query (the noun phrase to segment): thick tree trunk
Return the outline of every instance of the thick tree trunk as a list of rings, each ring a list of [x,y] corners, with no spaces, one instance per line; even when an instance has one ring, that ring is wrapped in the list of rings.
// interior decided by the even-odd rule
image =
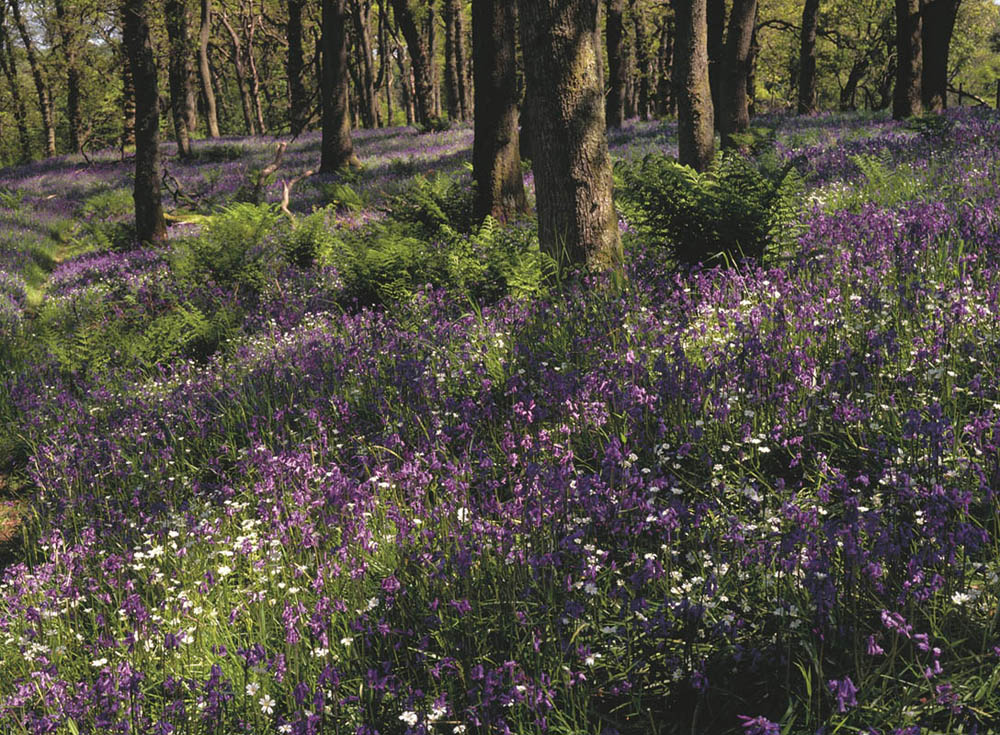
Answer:
[[[188,157],[191,153],[191,147],[188,123],[188,104],[190,96],[190,79],[191,75],[190,58],[191,45],[189,12],[185,2],[181,0],[166,0],[164,7],[166,26],[169,42],[168,77],[170,101],[178,152],[181,157]]]
[[[199,74],[201,89],[205,104],[207,134],[209,138],[216,138],[220,136],[215,96],[212,81],[208,50],[211,28],[212,11],[211,6],[211,0],[201,0],[200,9],[199,48]]]
[[[817,92],[816,55],[815,51],[818,23],[819,0],[805,0],[802,16],[802,23],[800,36],[799,84],[797,113],[801,115],[814,114],[817,109]]]
[[[433,101],[434,89],[433,74],[429,51],[425,38],[418,28],[412,11],[407,0],[391,0],[395,16],[405,39],[411,62],[415,88],[413,100],[416,123],[426,126],[430,123],[433,116]]]
[[[901,120],[921,113],[922,109],[921,90],[922,52],[920,0],[895,0],[896,34],[896,52],[897,58],[894,93],[892,102],[894,119]]]
[[[82,144],[83,124],[80,106],[81,84],[81,71],[79,67],[78,30],[79,22],[68,17],[64,0],[56,0],[55,8],[61,46],[66,67],[67,91],[67,118],[69,125],[70,148],[74,152],[80,152]]]
[[[20,36],[25,49],[30,71],[36,88],[42,125],[43,141],[46,156],[56,156],[56,145],[53,108],[49,88],[38,60],[33,41],[28,32],[21,13],[19,0],[10,0],[10,7]]]
[[[719,123],[723,147],[730,147],[734,145],[733,135],[746,131],[749,127],[749,117],[747,87],[747,81],[750,68],[750,51],[757,0],[735,0],[730,15],[726,41],[722,91],[722,106]]]
[[[473,48],[476,115],[474,121],[473,169],[476,186],[475,217],[479,222],[488,215],[503,221],[526,211],[527,205],[520,162],[516,46],[517,5],[506,0],[473,0],[472,11]]]
[[[650,89],[651,65],[646,19],[647,9],[641,0],[630,0],[630,9],[633,19],[635,35],[635,54],[637,73],[637,105],[639,117],[643,120],[649,120],[651,113],[651,93]]]
[[[724,70],[726,15],[726,0],[706,0],[706,7],[708,70],[712,104],[716,114],[715,125],[719,125],[718,114],[722,107],[722,93]]]
[[[680,162],[700,171],[706,170],[714,157],[714,112],[712,104],[708,72],[706,0],[678,0],[675,5],[676,19],[676,40],[674,54],[674,89],[678,112],[678,145]]]
[[[5,14],[6,8],[5,4],[0,3],[0,42],[3,46],[0,50],[0,66],[7,81],[14,107],[14,112],[21,152],[20,158],[23,163],[32,160],[32,150],[30,134],[27,123],[27,111],[18,80],[16,61],[7,26]]]
[[[528,105],[530,109],[533,161],[541,247],[562,266],[582,265],[592,272],[621,272],[622,254],[617,218],[612,199],[612,172],[605,131],[603,90],[598,60],[600,53],[597,31],[599,0],[520,0],[520,26]]]
[[[375,87],[375,78],[374,65],[370,32],[370,0],[353,0],[352,11],[355,33],[355,44],[360,60],[359,109],[364,127],[371,128],[377,127],[378,121],[378,108]]]
[[[462,93],[459,82],[459,63],[457,57],[457,17],[461,12],[460,0],[444,0],[443,15],[445,30],[445,99],[448,116],[450,120],[460,120],[463,114]]]
[[[320,173],[333,173],[347,166],[357,165],[350,133],[350,120],[348,102],[348,83],[346,27],[347,17],[346,0],[322,0],[322,51],[323,59],[321,84],[322,106],[322,140]]]
[[[136,117],[136,145],[134,191],[136,237],[138,242],[151,243],[166,240],[166,229],[163,215],[159,181],[159,97],[157,81],[157,69],[151,44],[147,16],[148,10],[146,0],[123,0],[123,39],[129,58],[135,83]]]
[[[674,51],[674,36],[671,18],[664,18],[662,27],[660,31],[660,38],[658,50],[657,69],[656,110],[657,114],[662,117],[675,114],[676,110],[672,88],[672,71]]]
[[[606,100],[606,121],[609,129],[619,129],[623,126],[625,118],[626,76],[626,69],[624,53],[624,26],[623,22],[624,0],[607,0],[607,20],[606,33],[608,64],[608,79],[610,86]]]
[[[286,71],[288,83],[289,117],[291,134],[298,137],[305,129],[308,113],[306,92],[303,80],[304,61],[302,13],[306,0],[287,0],[288,21],[286,27],[286,34],[288,45],[286,61]]]
[[[922,64],[921,87],[923,109],[938,112],[947,108],[948,64],[950,45],[960,0],[924,0],[922,10]]]

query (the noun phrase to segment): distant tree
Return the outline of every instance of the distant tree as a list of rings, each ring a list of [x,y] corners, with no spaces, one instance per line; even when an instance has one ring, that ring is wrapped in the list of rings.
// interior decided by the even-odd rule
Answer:
[[[921,90],[923,107],[927,110],[936,112],[947,109],[948,68],[950,45],[961,0],[923,0],[921,11],[921,35],[923,63],[921,77]]]
[[[7,25],[6,10],[6,3],[0,0],[0,67],[7,82],[14,108],[14,112],[17,128],[21,153],[19,158],[23,162],[30,161],[32,157],[32,149],[30,133],[28,128],[26,104],[21,94],[16,58]]]
[[[24,21],[20,6],[20,0],[9,0],[11,12],[20,37],[24,46],[29,67],[36,89],[42,126],[44,148],[46,156],[54,156],[56,152],[56,142],[54,120],[54,114],[50,89],[42,66],[38,58],[34,42]]]
[[[287,12],[286,37],[288,45],[286,61],[286,70],[288,89],[290,130],[293,136],[298,136],[305,128],[309,113],[307,96],[303,80],[304,64],[303,33],[303,22],[302,15],[306,0],[287,0]]]
[[[417,26],[416,18],[408,0],[391,0],[394,15],[406,42],[411,62],[415,88],[413,98],[416,122],[421,125],[428,125],[433,115],[434,83],[431,58],[427,39]]]
[[[725,36],[727,11],[726,6],[726,0],[706,0],[707,47],[708,61],[708,74],[711,93],[712,106],[716,113],[720,110],[724,71]],[[714,123],[718,125],[717,118]]]
[[[719,120],[718,124],[724,148],[733,146],[733,135],[745,131],[749,128],[747,81],[750,70],[750,54],[757,0],[734,0],[729,20],[724,55],[721,100],[721,109],[717,108],[715,113]]]
[[[592,272],[621,272],[622,256],[617,217],[612,200],[612,172],[605,131],[603,88],[599,63],[600,45],[597,24],[599,0],[520,0],[520,31],[530,121],[540,244],[561,266],[582,265]]]
[[[610,86],[606,99],[606,124],[611,129],[619,129],[623,126],[625,117],[626,79],[627,70],[624,53],[624,0],[607,0],[606,36],[608,63],[608,81]]]
[[[211,0],[200,0],[199,52],[199,77],[203,99],[205,103],[207,136],[211,138],[217,138],[220,134],[215,94],[213,88],[209,54],[209,50],[212,16]]]
[[[159,180],[159,98],[156,63],[150,39],[147,0],[124,0],[122,11],[122,37],[129,59],[135,85],[136,129],[136,148],[133,196],[135,207],[136,238],[140,242],[157,242],[166,239],[166,230],[162,207]]]
[[[378,126],[378,109],[376,93],[373,51],[370,30],[371,0],[352,0],[351,7],[354,30],[354,41],[360,68],[357,82],[358,106],[363,125],[369,128]]]
[[[473,169],[476,186],[475,217],[480,221],[488,215],[503,221],[527,210],[519,153],[518,104],[516,42],[517,5],[506,0],[472,0],[473,61],[475,104],[473,157]]]
[[[661,117],[674,114],[676,110],[671,78],[674,54],[674,40],[673,17],[665,14],[661,20],[657,59],[657,81],[655,106],[657,115]]]
[[[895,0],[896,34],[896,63],[895,90],[893,96],[893,117],[898,120],[920,114],[922,106],[921,91],[922,59],[922,38],[920,10],[920,0]]]
[[[649,120],[652,109],[651,77],[652,73],[647,24],[648,7],[643,0],[629,0],[629,7],[633,22],[635,43],[636,81],[636,105],[638,116],[643,120]]]
[[[190,25],[190,13],[185,0],[166,0],[164,7],[165,22],[169,41],[168,82],[171,110],[174,123],[175,136],[180,157],[188,157],[191,153],[191,147],[188,123],[188,106],[192,97],[190,83],[192,72],[190,60],[191,50]]]
[[[54,6],[58,31],[58,37],[61,49],[66,77],[66,111],[69,130],[69,139],[70,149],[74,152],[79,152],[82,146],[83,130],[83,123],[81,107],[81,91],[82,75],[80,67],[81,46],[81,18],[70,14],[67,10],[66,0],[55,0]]]
[[[346,0],[322,0],[322,73],[321,84],[322,116],[321,173],[333,173],[347,166],[355,166],[358,162],[353,150],[348,102],[347,44],[346,31],[347,15]]]
[[[700,171],[707,169],[714,156],[714,110],[712,104],[708,73],[706,0],[677,0],[675,4],[676,28],[676,39],[674,53],[674,86],[678,112],[678,145],[680,162]]]
[[[464,45],[460,22],[462,15],[461,0],[444,0],[443,17],[445,28],[445,97],[449,120],[462,120],[467,119],[466,103],[463,86],[463,68],[465,61],[462,49]]]
[[[802,115],[816,113],[817,105],[817,77],[816,44],[820,0],[805,0],[802,13],[800,37],[798,113]]]

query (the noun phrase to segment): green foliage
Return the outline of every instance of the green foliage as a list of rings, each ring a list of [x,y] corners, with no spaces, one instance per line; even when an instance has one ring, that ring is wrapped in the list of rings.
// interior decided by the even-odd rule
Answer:
[[[242,159],[247,155],[249,150],[246,145],[237,143],[221,143],[212,145],[198,145],[194,146],[190,157],[192,161],[213,163],[214,162],[229,162]]]
[[[908,202],[924,199],[928,195],[941,193],[934,181],[932,164],[922,171],[909,163],[895,163],[887,157],[860,154],[851,157],[861,174],[853,183],[827,187],[820,196],[824,209],[831,211],[846,210],[857,213],[867,206],[892,207]]]
[[[418,127],[419,131],[422,133],[443,132],[449,130],[452,124],[448,118],[440,116],[432,116],[427,123]]]
[[[782,165],[773,153],[752,158],[736,152],[724,152],[718,156],[709,170],[702,174],[662,154],[654,153],[635,163],[621,162],[616,166],[617,203],[626,219],[642,237],[670,248],[679,262],[694,263],[715,259],[738,260],[749,258],[760,261],[769,245],[781,245],[780,232],[797,214],[796,201],[803,188],[801,180],[791,164]]]
[[[0,207],[7,209],[16,210],[20,209],[25,195],[24,191],[17,189],[11,189],[4,187],[0,187]]]
[[[243,203],[226,208],[212,218],[199,236],[181,241],[177,246],[174,266],[179,277],[187,282],[200,283],[211,281],[223,286],[239,286],[257,290],[266,279],[269,268],[278,254],[266,241],[278,222],[279,214],[274,206]]]
[[[73,227],[65,237],[78,251],[89,250],[126,250],[135,243],[135,230],[133,218],[134,204],[132,193],[129,189],[119,188],[104,190],[87,198],[77,209]]]
[[[456,232],[467,233],[471,232],[473,224],[473,206],[474,194],[471,186],[450,176],[439,174],[430,179],[420,176],[416,177],[412,185],[403,192],[390,200],[388,208],[392,218],[400,222],[416,225],[425,236],[434,237],[441,228],[448,228]]]
[[[322,192],[324,200],[339,211],[357,212],[364,208],[368,203],[365,197],[357,192],[349,183],[342,181],[322,184]]]

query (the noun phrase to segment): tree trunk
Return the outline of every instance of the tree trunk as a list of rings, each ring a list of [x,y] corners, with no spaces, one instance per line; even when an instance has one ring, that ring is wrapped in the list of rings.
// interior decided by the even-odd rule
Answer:
[[[415,119],[416,123],[423,126],[429,125],[433,116],[433,76],[428,47],[424,36],[417,27],[412,10],[406,0],[391,0],[395,16],[405,39],[411,62],[415,88],[412,101],[414,105]]]
[[[347,19],[346,0],[323,0],[322,11],[322,49],[323,59],[321,84],[322,106],[322,140],[320,173],[333,173],[345,167],[357,165],[350,133],[350,120],[348,102],[348,83],[346,27]]]
[[[722,93],[724,70],[726,15],[726,0],[707,0],[706,7],[708,71],[713,109],[716,114],[714,124],[719,125],[719,112],[722,108]]]
[[[462,93],[459,82],[459,64],[457,56],[457,18],[461,11],[460,0],[444,0],[443,15],[445,27],[445,100],[449,120],[460,120],[463,114]]]
[[[473,167],[476,186],[475,217],[479,222],[488,215],[503,221],[526,211],[527,205],[520,162],[516,46],[517,5],[506,0],[473,0],[472,17],[475,101],[476,112],[474,123]]]
[[[211,0],[201,0],[201,6],[199,36],[199,74],[201,85],[201,91],[205,102],[207,134],[209,138],[216,138],[220,135],[214,90],[213,89],[208,51],[210,37],[212,13]]]
[[[187,7],[183,0],[166,0],[164,10],[169,43],[168,77],[170,101],[179,156],[183,158],[189,157],[191,153],[191,145],[187,120],[191,70],[189,60],[191,47],[189,27],[190,21]]]
[[[624,0],[607,0],[607,21],[606,32],[608,63],[608,78],[610,86],[606,100],[606,121],[609,129],[619,129],[623,126],[625,118],[626,76],[626,68],[624,54],[624,26],[623,22]]]
[[[746,80],[748,114],[751,119],[756,115],[756,104],[757,100],[756,96],[757,88],[756,82],[757,70],[757,66],[760,53],[760,44],[758,38],[758,30],[760,5],[758,1],[753,21],[753,29],[751,35],[747,75]]]
[[[635,47],[637,74],[637,105],[639,117],[643,120],[649,120],[651,112],[651,94],[650,89],[651,65],[646,20],[647,9],[640,0],[630,0],[630,8],[633,18],[635,34]]]
[[[235,72],[247,134],[254,137],[259,133],[256,125],[254,108],[247,82],[247,75],[244,63],[244,56],[243,45],[236,31],[231,24],[225,12],[221,12],[219,18],[231,38],[233,66]]]
[[[719,124],[723,147],[730,147],[734,145],[733,135],[746,131],[749,127],[747,80],[750,67],[750,51],[757,0],[735,0],[730,15],[726,41],[722,91],[722,106]]]
[[[370,30],[370,0],[353,0],[352,6],[356,48],[361,61],[359,73],[361,83],[358,90],[360,102],[360,112],[363,124],[366,128],[376,128],[378,121],[378,108],[375,87],[375,75]]]
[[[458,2],[455,17],[455,56],[458,75],[459,90],[461,107],[461,120],[466,121],[472,119],[474,106],[472,85],[469,72],[469,61],[466,43],[466,35],[464,15],[461,2]]]
[[[378,34],[380,70],[377,86],[381,86],[385,89],[386,105],[386,115],[382,122],[387,127],[393,125],[393,97],[392,93],[393,81],[392,61],[389,49],[388,32],[388,12],[385,2],[380,2],[379,7],[379,21]]]
[[[950,45],[960,0],[924,0],[922,10],[922,64],[921,87],[923,108],[928,111],[939,112],[947,108],[948,64]]]
[[[127,147],[135,145],[135,126],[136,120],[135,97],[135,85],[130,57],[123,44],[122,50],[122,115],[123,127],[121,143],[122,155],[124,160],[124,152]]]
[[[30,134],[28,129],[26,105],[22,96],[18,80],[16,61],[5,18],[6,8],[5,3],[0,3],[0,43],[2,47],[0,51],[0,65],[10,88],[11,98],[14,104],[14,112],[21,152],[20,161],[25,162],[32,160],[32,151]]]
[[[895,11],[897,28],[896,37],[896,52],[897,56],[895,88],[892,102],[894,119],[901,120],[921,113],[921,72],[922,66],[920,0],[895,0]]]
[[[856,96],[857,88],[868,68],[869,63],[867,57],[860,57],[855,60],[850,72],[848,79],[840,93],[839,105],[840,111],[852,111],[856,109]]]
[[[679,161],[699,171],[706,171],[714,156],[714,112],[712,104],[708,70],[706,0],[678,0],[675,5],[676,19],[676,40],[674,54],[674,90],[678,111],[678,139]]]
[[[817,94],[816,55],[815,51],[818,22],[819,0],[805,0],[802,16],[802,24],[800,38],[799,83],[797,112],[801,115],[814,114],[817,109]]]
[[[286,27],[286,34],[288,45],[286,64],[286,71],[288,83],[289,113],[290,130],[293,136],[299,136],[305,129],[308,113],[308,102],[303,80],[304,62],[302,13],[306,0],[287,0],[288,21]]]
[[[67,83],[67,117],[69,125],[70,148],[74,152],[80,153],[82,143],[83,124],[80,106],[81,71],[79,67],[78,52],[78,34],[77,29],[79,22],[67,17],[65,0],[56,0],[55,9],[61,46],[66,67]]]
[[[53,110],[49,88],[36,54],[34,44],[25,24],[20,9],[19,0],[10,0],[10,6],[19,34],[24,45],[30,71],[36,88],[43,131],[43,142],[46,156],[56,156],[56,145]]]
[[[159,181],[159,98],[157,82],[157,69],[150,40],[146,0],[123,0],[123,39],[129,58],[135,84],[136,118],[136,145],[134,191],[136,238],[138,242],[150,243],[166,240],[166,229],[163,215]]]
[[[427,40],[428,60],[430,74],[432,94],[432,117],[441,118],[440,89],[436,64],[437,52],[436,16],[435,0],[427,0],[426,4],[427,10],[425,29],[425,35]]]
[[[605,131],[603,90],[598,61],[600,53],[597,31],[599,0],[520,0],[520,26],[528,106],[530,110],[532,145],[540,245],[561,267],[581,265],[591,272],[622,272],[622,252],[617,219],[612,200],[612,172]]]
[[[657,71],[656,110],[658,115],[662,117],[675,114],[676,110],[671,80],[674,51],[674,35],[670,18],[664,18],[662,27],[660,31],[660,38],[657,63]]]

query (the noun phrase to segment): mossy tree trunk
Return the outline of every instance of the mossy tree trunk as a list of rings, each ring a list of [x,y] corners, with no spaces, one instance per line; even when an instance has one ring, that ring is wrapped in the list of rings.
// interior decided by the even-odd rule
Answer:
[[[520,161],[516,45],[517,5],[506,0],[472,0],[472,20],[475,108],[473,158],[474,177],[476,185],[475,218],[480,221],[488,215],[503,221],[526,211],[527,206]]]
[[[617,219],[612,200],[612,172],[605,131],[604,95],[599,64],[600,46],[597,31],[599,0],[520,0],[520,30],[530,122],[540,245],[561,267],[582,265],[590,272],[621,272],[622,254]]]
[[[82,73],[80,67],[80,19],[70,17],[67,12],[65,0],[56,0],[55,7],[59,40],[61,45],[66,74],[66,110],[69,129],[70,147],[73,152],[81,152],[83,139],[83,124],[81,106],[81,87]]]
[[[181,157],[190,157],[191,147],[188,124],[188,102],[190,95],[190,79],[191,75],[190,58],[191,45],[189,12],[186,3],[181,0],[166,0],[164,7],[165,21],[169,42],[168,78],[170,102],[178,151]]]
[[[357,165],[350,133],[351,128],[348,101],[348,78],[346,25],[347,19],[346,0],[322,0],[322,76],[321,81],[322,115],[321,173],[333,173],[347,166]]]
[[[920,114],[922,110],[921,87],[922,61],[922,50],[920,0],[895,0],[896,34],[896,52],[897,58],[894,91],[892,101],[894,119],[898,120]]]
[[[719,116],[719,126],[723,147],[730,147],[734,145],[733,135],[746,131],[749,127],[749,117],[747,83],[750,67],[750,54],[757,0],[735,0],[730,15],[725,48],[721,104],[721,110],[717,109],[715,114]]]
[[[707,43],[706,0],[679,0],[675,3],[676,39],[674,54],[674,87],[678,113],[678,145],[680,162],[700,171],[706,170],[714,157],[714,113],[709,82]]]
[[[147,0],[125,0],[122,8],[123,20],[123,40],[129,59],[135,86],[136,130],[136,147],[133,197],[135,206],[136,239],[145,244],[166,240],[166,230],[161,201],[159,177],[159,96],[156,64],[150,40]]]

